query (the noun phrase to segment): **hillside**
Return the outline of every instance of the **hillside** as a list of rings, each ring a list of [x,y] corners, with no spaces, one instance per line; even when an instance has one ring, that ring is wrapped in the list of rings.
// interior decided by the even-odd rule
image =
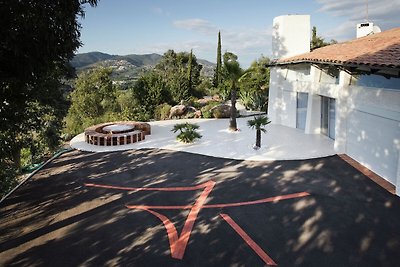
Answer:
[[[99,52],[91,52],[87,53],[76,54],[74,58],[71,61],[71,65],[76,69],[78,73],[82,71],[102,66],[103,67],[109,67],[113,69],[113,80],[121,82],[134,81],[139,77],[142,72],[154,68],[157,63],[161,60],[162,56],[154,53],[141,55],[133,54],[121,56],[122,55],[111,55]],[[203,65],[202,75],[209,77],[212,77],[214,73],[215,64],[203,59],[198,59],[199,64]]]

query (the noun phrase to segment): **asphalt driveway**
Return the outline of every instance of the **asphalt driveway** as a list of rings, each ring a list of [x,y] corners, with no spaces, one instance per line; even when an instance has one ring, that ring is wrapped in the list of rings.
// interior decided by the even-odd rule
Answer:
[[[337,156],[307,160],[260,162],[223,159],[182,152],[153,149],[105,153],[69,152],[54,160],[0,205],[0,266],[269,266],[400,266],[400,199],[384,190]]]

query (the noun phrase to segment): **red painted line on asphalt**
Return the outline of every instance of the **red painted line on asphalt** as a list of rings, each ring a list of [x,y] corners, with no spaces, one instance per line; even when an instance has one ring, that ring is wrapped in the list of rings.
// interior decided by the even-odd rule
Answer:
[[[157,212],[153,211],[149,209],[142,209],[149,212],[157,217],[163,222],[164,226],[166,229],[169,242],[170,246],[171,255],[173,258],[176,253],[176,245],[179,238],[178,239],[178,234],[175,227],[171,221],[165,216]]]
[[[252,201],[229,203],[213,204],[203,205],[202,208],[216,208],[235,207],[249,205],[259,204],[271,202],[277,202],[283,200],[303,197],[308,196],[311,194],[307,192],[299,192],[301,193],[296,193],[278,196],[261,199]],[[192,207],[191,205],[187,205],[163,206],[157,206],[137,205],[128,205],[125,207],[132,209],[162,209],[166,210],[173,209],[191,209]]]
[[[216,183],[212,181],[207,181],[209,182],[204,183],[205,188],[196,201],[194,205],[191,206],[191,209],[186,220],[181,233],[179,237],[175,227],[171,221],[164,215],[157,212],[153,211],[145,206],[137,206],[136,208],[148,211],[149,212],[159,218],[163,223],[166,230],[170,245],[170,249],[172,258],[179,259],[181,260],[183,257],[195,222],[198,214],[203,206],[208,196],[211,192]]]
[[[90,183],[85,183],[84,185],[88,187],[92,187],[109,189],[113,189],[131,191],[191,191],[206,187],[207,182],[205,182],[205,183],[194,186],[186,187],[152,187],[122,187],[118,186],[106,185]]]
[[[132,209],[142,209],[144,210],[148,209],[163,210],[175,210],[190,209],[194,206],[190,205],[176,206],[157,206],[139,205],[126,205],[127,208]],[[203,207],[204,209],[204,206]]]
[[[207,198],[210,193],[215,185],[215,181],[209,181],[204,184],[207,184],[206,187],[201,194],[190,211],[185,223],[179,239],[177,243],[176,244],[176,255],[175,255],[177,259],[182,259],[193,227],[195,221],[199,212],[206,201]]]
[[[229,215],[220,213],[222,214],[219,215],[233,228],[246,243],[250,246],[252,250],[256,252],[256,253],[267,265],[272,266],[277,266],[277,265],[273,260],[256,242],[238,225]]]

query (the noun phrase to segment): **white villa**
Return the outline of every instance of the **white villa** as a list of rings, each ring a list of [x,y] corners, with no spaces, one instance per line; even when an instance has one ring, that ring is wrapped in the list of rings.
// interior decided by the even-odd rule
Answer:
[[[400,27],[375,34],[376,29],[371,22],[357,25],[357,36],[364,36],[353,40],[317,49],[310,53],[310,17],[306,15],[289,15],[275,18],[273,24],[273,55],[275,59],[272,64],[271,71],[268,114],[272,122],[301,130],[308,134],[322,134],[334,140],[334,147],[338,154],[346,154],[396,186],[396,194],[400,196]]]

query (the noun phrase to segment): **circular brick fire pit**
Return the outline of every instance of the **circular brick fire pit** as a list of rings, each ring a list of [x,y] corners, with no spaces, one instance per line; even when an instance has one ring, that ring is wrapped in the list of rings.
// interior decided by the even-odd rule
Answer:
[[[85,141],[90,144],[94,145],[103,146],[112,146],[129,144],[144,140],[146,135],[151,135],[151,129],[150,124],[142,122],[124,121],[118,122],[112,122],[95,125],[85,129]]]

